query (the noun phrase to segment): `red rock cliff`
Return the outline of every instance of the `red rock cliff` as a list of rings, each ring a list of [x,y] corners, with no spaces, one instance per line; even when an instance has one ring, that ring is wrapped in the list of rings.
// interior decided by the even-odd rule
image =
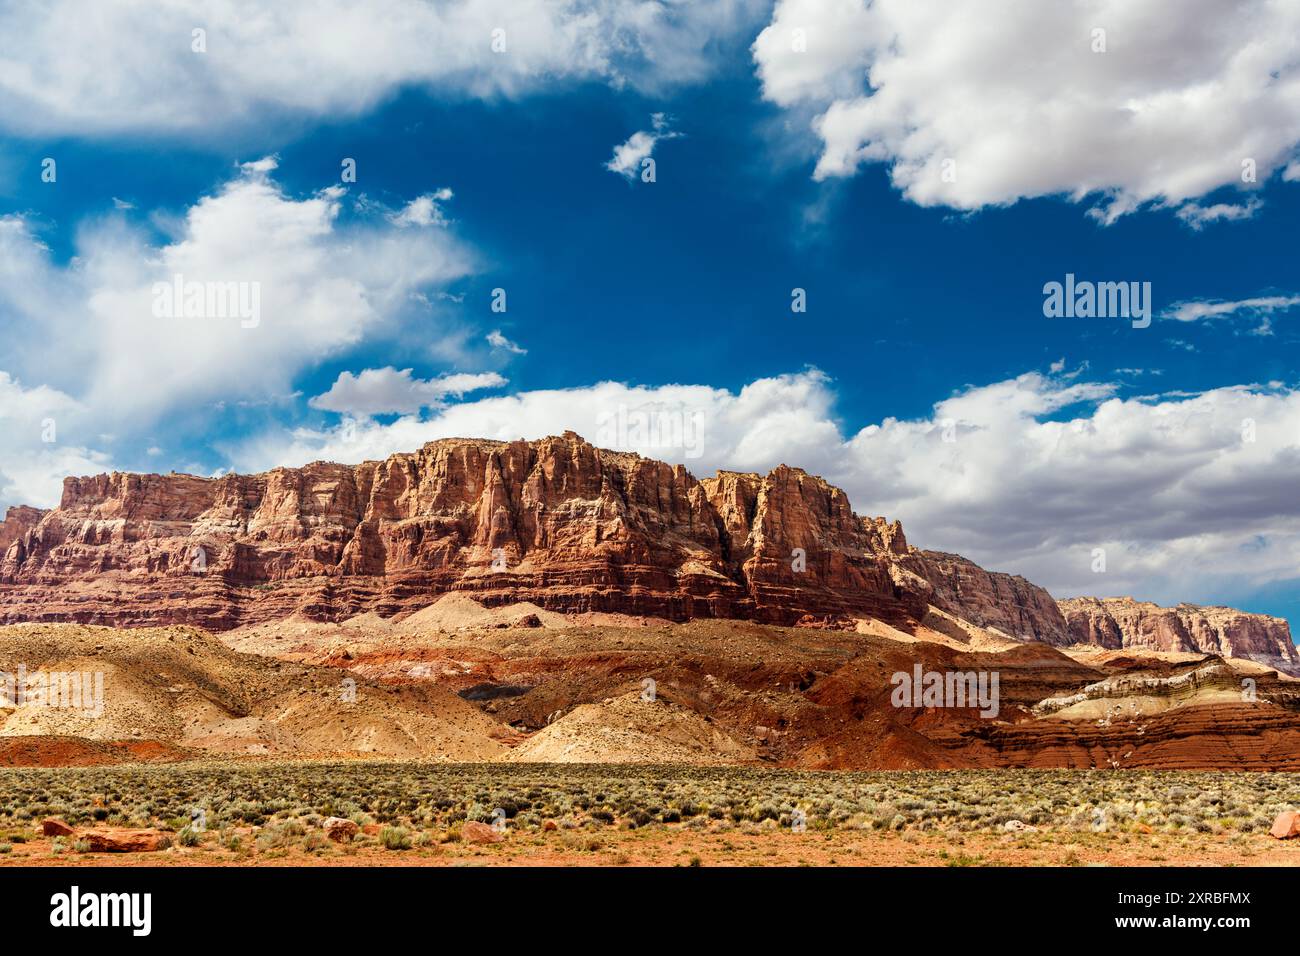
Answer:
[[[905,562],[934,585],[934,602],[979,626],[998,629],[1012,638],[1028,641],[1038,640],[1057,645],[1070,644],[1072,640],[1066,621],[1052,596],[1044,589],[1019,576],[989,571],[958,555],[932,551],[917,551]]]
[[[1070,630],[1071,643],[1092,644],[1107,648],[1136,647],[1154,650],[1213,654],[1226,657],[1250,658],[1292,672],[1300,672],[1300,661],[1286,619],[1223,607],[1205,607],[1187,604],[1166,608],[1128,598],[1101,598],[1081,597],[1058,602]]]
[[[855,517],[843,492],[799,470],[781,466],[767,476],[727,473],[700,483],[682,467],[595,448],[570,432],[562,437],[515,443],[452,439],[431,443],[416,452],[351,466],[325,463],[210,479],[184,475],[115,474],[67,480],[59,509],[11,516],[0,532],[9,543],[0,562],[0,620],[77,620],[124,625],[182,621],[221,629],[298,612],[333,619],[372,609],[386,614],[427,604],[446,590],[467,590],[487,604],[529,600],[558,611],[607,610],[671,617],[726,616],[790,623],[804,616],[872,615],[903,621],[923,614],[930,594],[927,583],[895,566],[908,549],[899,526]]]
[[[116,474],[67,479],[58,509],[11,508],[0,528],[0,621],[61,620],[122,625],[193,623],[216,629],[298,613],[335,620],[371,609],[385,615],[424,606],[449,590],[468,591],[487,605],[528,600],[558,611],[608,610],[673,618],[737,617],[777,623],[873,616],[907,627],[933,605],[1021,640],[1147,647],[1253,657],[1283,667],[1298,663],[1285,620],[1218,608],[1162,608],[1119,599],[1057,601],[1024,578],[985,570],[960,556],[912,548],[897,521],[857,516],[843,491],[799,469],[782,465],[767,475],[725,472],[699,482],[682,467],[594,447],[571,432],[531,443],[452,439],[430,443],[417,451],[352,466],[326,463],[211,479],[185,475]]]

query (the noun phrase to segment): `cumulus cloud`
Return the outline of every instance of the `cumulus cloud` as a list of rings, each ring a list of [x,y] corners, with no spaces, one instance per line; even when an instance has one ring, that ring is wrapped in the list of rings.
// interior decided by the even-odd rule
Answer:
[[[317,409],[342,413],[356,417],[364,417],[393,413],[407,414],[438,405],[449,397],[461,397],[468,392],[506,385],[507,380],[495,372],[449,374],[428,380],[414,379],[410,368],[400,370],[390,367],[366,369],[357,374],[346,371],[341,373],[328,391],[311,399],[308,405]]]
[[[415,294],[469,274],[472,256],[436,218],[404,209],[400,225],[378,217],[342,217],[347,197],[342,187],[332,186],[304,198],[289,196],[273,180],[274,158],[245,164],[234,179],[190,207],[176,225],[176,234],[160,244],[119,217],[88,225],[78,232],[77,257],[66,266],[54,263],[27,223],[14,217],[0,223],[0,251],[13,253],[0,278],[0,300],[9,303],[7,335],[18,342],[27,374],[71,390],[91,409],[119,421],[142,423],[185,407],[216,401],[265,401],[291,394],[296,374],[398,323]]]
[[[41,507],[52,507],[58,504],[64,475],[98,473],[109,467],[109,456],[84,444],[84,423],[87,417],[85,408],[71,396],[46,386],[27,387],[7,373],[0,370],[0,507],[16,504],[29,504]]]
[[[643,161],[651,157],[656,146],[661,140],[674,138],[680,134],[671,130],[666,116],[662,113],[656,113],[651,115],[652,129],[648,131],[637,131],[623,143],[614,147],[612,158],[605,164],[605,168],[624,177],[630,181],[636,179],[641,172]]]
[[[972,0],[957,5],[941,0],[857,0],[781,0],[752,48],[765,97],[781,106],[808,112],[822,149],[815,173],[817,179],[851,175],[864,163],[887,163],[893,184],[916,204],[970,210],[1051,194],[1094,203],[1093,212],[1106,223],[1147,203],[1176,206],[1223,186],[1242,185],[1244,163],[1251,160],[1261,180],[1294,160],[1300,137],[1300,65],[1294,57],[1294,38],[1300,30],[1300,5],[1262,0],[1242,0],[1226,18],[1218,0],[1189,0],[1174,18],[1160,0],[1064,0]],[[1219,219],[1238,215],[1213,206]]]
[[[398,212],[390,216],[390,221],[396,225],[404,227],[408,226],[425,227],[433,225],[447,225],[441,204],[452,199],[454,194],[448,187],[433,192],[422,195],[412,200]]]
[[[812,470],[830,471],[842,444],[830,414],[834,398],[825,375],[813,369],[800,373],[758,380],[735,392],[703,385],[632,386],[612,381],[576,388],[529,391],[452,404],[425,416],[405,416],[392,423],[351,422],[323,430],[299,429],[264,433],[229,451],[240,470],[260,470],[280,464],[300,464],[319,459],[354,461],[408,451],[437,438],[473,436],[504,441],[540,438],[572,429],[600,446],[686,463],[703,472],[719,467],[764,469],[784,459]]]
[[[545,84],[594,80],[651,91],[708,76],[718,43],[751,30],[765,10],[760,0],[448,0],[434,3],[421,0],[282,0],[270,5],[252,0],[200,0],[162,4],[148,0],[98,0],[91,17],[80,0],[20,0],[0,6],[0,33],[7,41],[0,68],[1,125],[23,133],[80,135],[129,131],[205,136],[240,123],[296,116],[337,118],[361,113],[408,87],[467,97],[521,96]]]
[[[502,440],[534,439],[572,429],[601,445],[686,464],[699,477],[721,468],[764,471],[782,462],[820,473],[846,489],[858,513],[900,518],[917,546],[961,552],[989,567],[1021,573],[1061,595],[1131,593],[1152,600],[1220,602],[1278,581],[1295,579],[1300,555],[1300,512],[1294,496],[1294,474],[1300,463],[1300,390],[1246,385],[1203,392],[1124,398],[1117,383],[1082,380],[1078,375],[1030,373],[960,392],[935,404],[930,415],[913,421],[889,418],[846,435],[834,418],[835,386],[822,372],[811,370],[752,382],[737,392],[700,385],[631,386],[610,381],[582,388],[526,392],[459,403],[425,416],[407,416],[387,425],[371,421],[333,429],[263,434],[232,452],[243,470],[326,459],[353,461],[409,450],[436,438],[471,435]],[[1106,551],[1106,573],[1093,573],[1095,548]]]
[[[447,190],[431,191],[390,216],[375,207],[351,203],[343,188],[334,185],[304,197],[287,195],[273,180],[276,159],[269,157],[242,165],[232,179],[176,216],[159,220],[172,232],[164,237],[128,221],[120,211],[80,224],[72,258],[61,263],[43,240],[41,224],[19,215],[0,216],[0,330],[6,345],[0,381],[0,504],[53,504],[64,475],[103,471],[113,449],[155,448],[157,427],[181,429],[168,434],[202,434],[216,414],[249,414],[296,402],[295,378],[321,362],[399,331],[417,312],[424,330],[437,332],[427,304],[435,289],[471,272],[473,255],[448,228],[437,206],[451,197]],[[343,392],[357,403],[351,414],[367,414],[387,385],[393,411],[413,411],[430,402],[505,383],[494,374],[415,381],[407,373],[405,397],[393,380],[341,379],[322,401],[344,405]]]

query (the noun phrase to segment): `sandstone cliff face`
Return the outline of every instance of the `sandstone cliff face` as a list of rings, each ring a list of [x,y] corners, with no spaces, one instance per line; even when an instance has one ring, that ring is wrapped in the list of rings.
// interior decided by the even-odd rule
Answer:
[[[783,465],[764,477],[726,472],[700,482],[718,518],[724,556],[746,581],[759,607],[783,607],[814,615],[847,616],[867,614],[878,617],[923,616],[933,593],[927,581],[901,571],[897,560],[909,551],[900,524],[856,516],[845,493],[822,479]],[[832,592],[813,602],[808,599],[809,588]]]
[[[67,621],[128,626],[187,623],[222,629],[299,614],[330,621],[373,610],[384,616],[423,607],[447,591],[466,591],[488,606],[528,601],[556,611],[602,610],[683,619],[727,617],[782,624],[842,624],[856,617],[875,617],[908,630],[933,606],[1019,640],[1192,651],[1253,658],[1283,669],[1300,669],[1286,621],[1220,608],[1163,609],[1122,599],[1056,601],[1022,577],[986,571],[961,556],[915,549],[897,522],[855,515],[845,492],[796,468],[780,466],[767,475],[726,472],[700,482],[680,466],[595,448],[571,432],[531,443],[452,439],[356,466],[325,463],[210,479],[184,475],[116,474],[67,479],[57,509],[11,508],[0,528],[0,622]]]
[[[1028,641],[1037,640],[1057,645],[1072,644],[1072,637],[1061,611],[1049,593],[1020,576],[988,571],[958,555],[932,551],[916,551],[905,563],[932,584],[936,604],[979,626],[998,629],[1013,638]]]
[[[1086,597],[1058,601],[1069,628],[1071,643],[1096,645],[1107,648],[1134,647],[1162,651],[1201,653],[1252,659],[1289,671],[1300,671],[1300,658],[1293,643],[1288,623],[1284,619],[1222,607],[1204,607],[1186,604],[1168,608],[1127,598],[1097,598]]]
[[[5,620],[65,620],[110,624],[193,623],[217,629],[299,613],[332,620],[373,609],[384,615],[422,606],[448,590],[465,590],[487,604],[528,600],[557,611],[605,610],[670,617],[743,617],[783,624],[811,617],[869,615],[902,621],[923,614],[930,595],[927,582],[894,566],[908,548],[899,526],[855,517],[843,492],[797,469],[782,466],[767,476],[726,473],[702,483],[678,466],[595,448],[570,432],[562,437],[511,443],[455,439],[431,443],[416,452],[351,466],[325,463],[210,479],[184,475],[116,474],[66,480],[60,507],[46,513],[12,513],[0,532],[9,543],[0,562],[0,616]]]
[[[5,520],[0,525],[0,555],[4,554],[14,542],[37,524],[45,514],[45,510],[27,506],[15,506],[7,509]]]

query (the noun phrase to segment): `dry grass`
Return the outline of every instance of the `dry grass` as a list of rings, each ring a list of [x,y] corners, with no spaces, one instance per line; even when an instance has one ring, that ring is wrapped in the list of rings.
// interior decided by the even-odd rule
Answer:
[[[502,809],[514,830],[539,830],[550,820],[558,827],[596,831],[648,827],[711,829],[787,828],[801,811],[808,830],[884,830],[903,833],[1001,834],[1013,819],[1049,832],[1232,835],[1266,832],[1277,813],[1300,804],[1300,774],[995,770],[843,773],[667,766],[429,764],[386,762],[280,762],[276,761],[0,770],[0,832],[30,828],[48,815],[76,824],[183,827],[197,808],[204,812],[208,831],[244,826],[275,827],[291,820],[309,828],[326,815],[419,831],[450,828],[465,820],[489,821],[495,809]]]

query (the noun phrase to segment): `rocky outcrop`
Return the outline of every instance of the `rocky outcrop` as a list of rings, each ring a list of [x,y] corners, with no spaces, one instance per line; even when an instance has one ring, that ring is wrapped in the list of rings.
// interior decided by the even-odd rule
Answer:
[[[1221,656],[1253,659],[1288,672],[1300,673],[1300,661],[1286,619],[1250,613],[1224,607],[1206,607],[1184,604],[1170,609],[1128,598],[1101,598],[1081,597],[1058,602],[1069,629],[1070,643],[1095,645],[1105,648],[1142,648],[1147,650],[1211,654]]]
[[[1300,836],[1300,814],[1293,811],[1284,811],[1276,817],[1269,835],[1276,839],[1292,839]]]
[[[746,581],[758,607],[788,607],[787,621],[807,614],[828,618],[866,614],[877,618],[922,617],[933,594],[928,582],[903,570],[899,560],[910,552],[900,524],[855,516],[846,493],[820,478],[783,465],[766,476],[723,472],[700,483],[718,520],[723,559]],[[809,590],[832,593],[833,597],[821,593],[817,601],[808,601]]]
[[[844,492],[798,469],[781,466],[767,475],[725,473],[701,483],[682,467],[596,448],[572,433],[529,443],[451,439],[431,443],[416,452],[350,466],[321,462],[254,475],[196,476],[118,474],[66,479],[60,507],[46,513],[11,515],[2,532],[11,541],[0,562],[0,618],[128,625],[190,622],[218,630],[297,613],[330,621],[373,610],[385,616],[425,606],[447,591],[467,591],[487,605],[531,601],[549,610],[626,612],[672,618],[737,617],[777,623],[867,615],[902,622],[924,615],[932,588],[899,562],[911,551],[898,524],[855,516]]]
[[[325,819],[321,825],[326,834],[327,838],[334,842],[351,842],[359,829],[358,825],[350,819],[331,816]]]
[[[1235,693],[1240,691],[1240,683],[1237,674],[1218,657],[1210,657],[1193,666],[1170,675],[1143,673],[1117,675],[1089,685],[1072,694],[1045,698],[1033,707],[1033,714],[1040,716],[1061,712],[1079,704],[1101,700],[1112,702],[1139,697],[1175,700],[1181,697],[1191,697],[1207,687],[1218,687]]]
[[[86,843],[89,852],[154,852],[167,848],[170,844],[170,836],[163,831],[152,829],[94,829],[81,832],[77,838]]]
[[[933,551],[916,551],[903,562],[928,581],[934,588],[934,603],[976,625],[998,630],[1015,639],[1029,641],[1037,640],[1056,645],[1072,644],[1071,634],[1057,603],[1046,590],[1019,576],[989,571],[958,555]]]
[[[874,617],[910,632],[933,606],[973,624],[1021,641],[1193,651],[1255,659],[1287,671],[1300,669],[1286,621],[1222,608],[1160,608],[1123,599],[1060,601],[1022,577],[988,571],[957,555],[914,548],[897,521],[855,515],[845,492],[799,469],[783,465],[764,475],[723,471],[701,482],[680,466],[596,448],[572,432],[532,442],[450,439],[356,466],[320,462],[253,475],[112,474],[67,479],[58,509],[11,508],[0,528],[0,622],[57,621],[134,626],[186,623],[219,630],[296,615],[333,622],[370,611],[386,617],[425,607],[445,592],[464,592],[488,606],[530,602],[551,612],[611,611],[681,620],[716,617],[850,629],[857,618]]]
[[[47,513],[44,509],[40,509],[28,506],[14,506],[7,509],[5,519],[0,525],[0,555],[4,554],[16,540],[20,538],[37,525],[43,516]]]

